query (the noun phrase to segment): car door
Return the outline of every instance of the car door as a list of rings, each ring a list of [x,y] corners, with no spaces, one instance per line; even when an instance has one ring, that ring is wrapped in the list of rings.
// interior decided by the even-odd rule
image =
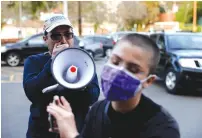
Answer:
[[[48,50],[48,48],[43,39],[43,35],[37,35],[35,36],[34,36],[27,41],[23,50],[26,57],[27,56],[28,56],[41,53],[49,51]]]
[[[157,73],[160,74],[158,75],[162,77],[165,71],[165,66],[167,62],[168,55],[166,51],[166,50],[165,35],[164,34],[160,34],[157,38],[157,46],[159,47],[160,53],[160,59],[157,69]]]
[[[92,37],[87,37],[83,39],[82,38],[82,42],[84,45],[84,49],[90,51],[94,52],[96,50],[97,49],[93,46],[94,42]]]

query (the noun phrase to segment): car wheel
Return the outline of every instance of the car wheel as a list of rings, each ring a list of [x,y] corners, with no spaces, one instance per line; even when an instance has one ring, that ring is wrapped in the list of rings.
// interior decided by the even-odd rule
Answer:
[[[164,81],[166,88],[168,92],[173,94],[177,94],[178,83],[179,77],[178,73],[173,69],[171,68],[169,68],[166,73]]]
[[[9,53],[6,58],[6,63],[10,66],[14,67],[19,65],[20,63],[20,61],[21,59],[19,54],[15,52],[11,52],[13,53]]]

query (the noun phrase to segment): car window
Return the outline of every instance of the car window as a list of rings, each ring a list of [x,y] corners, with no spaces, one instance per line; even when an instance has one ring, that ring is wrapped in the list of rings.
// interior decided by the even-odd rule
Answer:
[[[98,42],[102,41],[101,37],[94,37],[94,39],[97,43]]]
[[[156,43],[158,35],[151,35],[150,38]]]
[[[87,37],[89,38],[86,38],[82,39],[82,42],[86,44],[92,44],[93,42],[93,38]]]
[[[74,36],[74,45],[77,46],[79,45],[79,38],[76,36]]]
[[[107,40],[105,38],[99,37],[95,37],[95,41],[98,42],[105,42]]]
[[[164,49],[165,47],[165,40],[163,35],[160,35],[158,40],[157,43],[157,44],[160,49]]]
[[[39,36],[34,37],[29,40],[28,39],[28,44],[31,45],[38,46],[45,45],[45,43],[43,39],[43,36],[41,35]]]
[[[169,48],[172,49],[180,49],[178,50],[183,49],[185,50],[188,49],[186,50],[191,49],[202,49],[201,44],[202,46],[202,36],[198,35],[191,34],[189,35],[172,35],[168,36],[168,40]]]

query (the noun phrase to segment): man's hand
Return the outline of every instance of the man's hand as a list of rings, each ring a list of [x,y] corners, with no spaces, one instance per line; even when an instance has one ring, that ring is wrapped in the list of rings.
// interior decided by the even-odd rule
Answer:
[[[79,134],[77,130],[75,120],[74,115],[70,106],[70,105],[63,96],[59,98],[61,99],[53,97],[56,103],[57,104],[50,103],[48,107],[47,108],[47,112],[48,112],[55,117],[57,123],[58,129],[60,136],[60,138],[74,138]],[[52,132],[54,131],[50,129],[51,133]]]
[[[60,44],[56,43],[53,49],[52,53],[51,57],[52,55],[52,59],[61,51],[65,49],[65,48],[69,48],[70,46],[67,44]]]

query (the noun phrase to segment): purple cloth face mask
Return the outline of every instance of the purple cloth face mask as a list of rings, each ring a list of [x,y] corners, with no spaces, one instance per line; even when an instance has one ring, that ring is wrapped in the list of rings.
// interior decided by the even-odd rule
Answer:
[[[129,72],[125,70],[124,69],[111,64],[106,64],[103,69],[101,76],[101,85],[103,93],[107,100],[114,101],[118,101],[127,100],[135,96],[138,91],[142,88],[142,82],[146,80],[140,81],[139,79]]]

